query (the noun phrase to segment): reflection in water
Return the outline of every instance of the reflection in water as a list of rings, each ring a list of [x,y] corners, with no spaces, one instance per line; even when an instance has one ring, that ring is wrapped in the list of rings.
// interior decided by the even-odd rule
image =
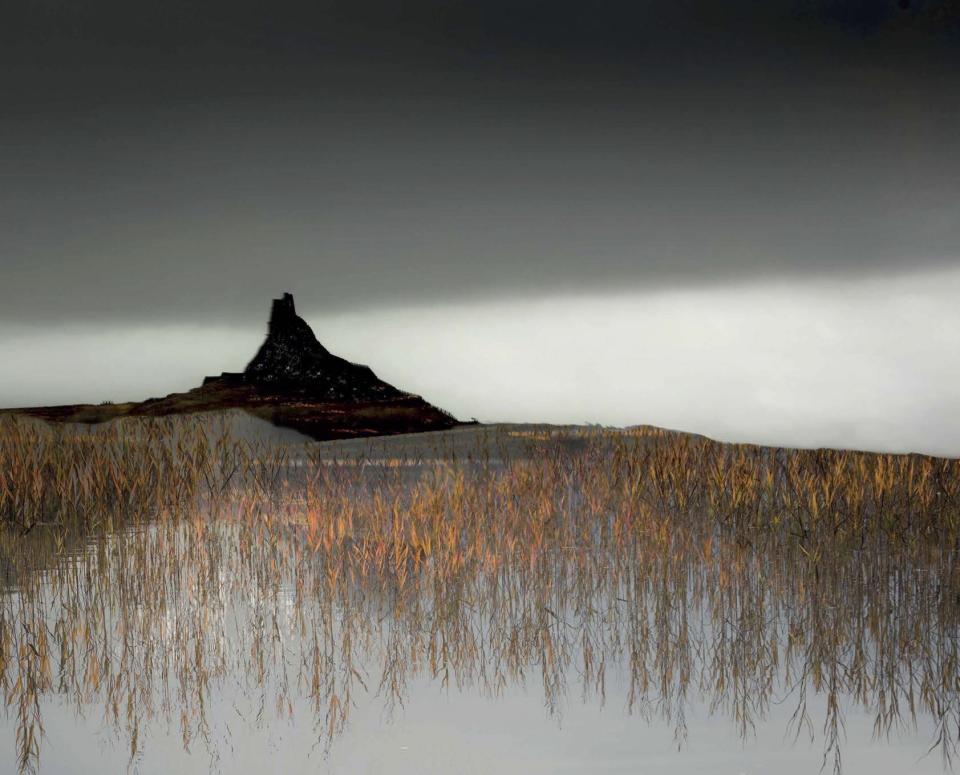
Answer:
[[[290,451],[221,452],[192,496],[117,529],[6,531],[1,542],[8,588],[0,603],[2,687],[23,770],[42,765],[43,709],[53,695],[79,712],[101,711],[137,761],[148,724],[176,723],[184,746],[206,745],[215,758],[210,697],[226,685],[260,702],[260,713],[288,717],[307,700],[310,727],[321,751],[336,745],[360,696],[377,695],[388,713],[404,703],[412,682],[427,679],[453,690],[496,698],[518,685],[538,688],[550,713],[561,715],[571,702],[604,703],[611,681],[624,682],[627,714],[667,722],[682,748],[690,709],[704,700],[720,722],[746,739],[775,703],[790,703],[789,736],[817,737],[827,766],[842,769],[844,709],[855,704],[872,714],[878,738],[919,724],[934,731],[929,745],[949,764],[960,728],[958,536],[960,532],[960,467],[956,461],[832,452],[790,452],[726,445],[649,430],[620,435],[595,431],[574,440],[531,439],[527,448],[498,434],[455,460],[412,467],[307,459],[292,467]]]

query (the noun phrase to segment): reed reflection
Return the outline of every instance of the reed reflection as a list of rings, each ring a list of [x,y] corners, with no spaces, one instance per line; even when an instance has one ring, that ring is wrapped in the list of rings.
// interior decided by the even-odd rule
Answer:
[[[872,714],[877,737],[920,725],[935,729],[929,745],[950,765],[960,731],[958,527],[960,523],[960,462],[933,458],[733,446],[661,431],[585,432],[572,437],[491,430],[468,448],[413,448],[385,459],[374,449],[337,460],[316,446],[276,447],[237,441],[195,423],[142,423],[90,436],[13,423],[0,434],[0,511],[8,523],[0,539],[7,587],[0,603],[0,680],[24,772],[41,766],[44,701],[57,695],[81,713],[98,708],[136,759],[146,724],[177,723],[185,746],[205,745],[216,753],[208,710],[213,693],[228,689],[259,698],[261,713],[290,717],[300,698],[309,699],[311,731],[320,747],[334,746],[360,696],[376,694],[389,712],[403,704],[413,680],[428,678],[453,691],[479,692],[493,700],[517,684],[538,688],[551,715],[573,702],[604,703],[611,680],[628,682],[626,711],[643,722],[665,722],[682,747],[690,708],[704,700],[719,721],[746,738],[775,702],[791,702],[790,734],[820,739],[826,766],[842,772],[844,708],[856,704]],[[824,713],[810,711],[814,695],[825,698]]]

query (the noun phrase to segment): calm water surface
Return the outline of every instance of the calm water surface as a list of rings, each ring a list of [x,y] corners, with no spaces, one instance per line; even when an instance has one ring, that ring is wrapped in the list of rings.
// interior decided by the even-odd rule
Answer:
[[[811,773],[941,773],[949,770],[960,704],[956,549],[935,540],[802,542],[787,529],[761,532],[687,514],[634,511],[600,496],[608,489],[584,480],[603,468],[599,450],[578,451],[563,460],[484,463],[481,473],[453,465],[390,466],[320,466],[280,486],[235,490],[188,513],[167,514],[138,525],[72,539],[42,531],[4,544],[6,583],[0,603],[6,712],[0,732],[0,771],[108,772],[555,773]]]

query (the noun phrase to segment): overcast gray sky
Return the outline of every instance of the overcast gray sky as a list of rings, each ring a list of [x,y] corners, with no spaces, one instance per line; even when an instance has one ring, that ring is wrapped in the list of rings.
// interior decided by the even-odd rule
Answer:
[[[78,320],[248,320],[280,287],[293,289],[303,304],[336,310],[427,303],[450,298],[545,295],[559,291],[732,282],[783,275],[888,273],[954,263],[960,234],[960,33],[946,3],[769,1],[718,3],[446,2],[194,3],[44,2],[5,6],[0,24],[3,99],[0,117],[0,258],[0,319],[41,324]]]
[[[0,404],[66,401],[110,389],[105,380],[144,396],[194,383],[200,359],[219,372],[218,350],[198,352],[196,342],[260,337],[269,298],[290,290],[314,320],[347,319],[371,347],[350,354],[387,372],[410,361],[402,352],[377,350],[373,320],[401,321],[405,309],[432,321],[439,309],[451,315],[566,299],[556,320],[614,294],[645,306],[680,292],[701,293],[716,325],[744,313],[742,291],[776,288],[784,304],[800,304],[812,318],[838,310],[838,292],[878,281],[892,293],[919,277],[953,277],[960,243],[960,29],[954,1],[795,0],[716,3],[439,2],[144,2],[39,0],[0,10],[0,338],[8,369],[0,380]],[[86,340],[91,363],[111,363],[93,374],[39,387],[34,377],[77,336]],[[127,380],[136,358],[111,350],[110,335],[150,330],[156,338],[137,345],[148,350],[173,343],[169,363]],[[609,411],[611,399],[581,384],[546,415],[578,421],[631,414]],[[439,360],[415,386],[432,397],[446,376]],[[591,347],[614,363],[629,357],[603,333]],[[952,284],[925,284],[929,309],[940,309]],[[505,395],[485,419],[515,415],[521,406]],[[530,332],[515,316],[514,353],[530,346]],[[723,362],[702,363],[701,380],[723,374]],[[880,297],[862,309],[884,320]],[[809,288],[834,295],[818,306]],[[595,399],[594,418],[579,415]],[[636,409],[636,422],[658,420]]]

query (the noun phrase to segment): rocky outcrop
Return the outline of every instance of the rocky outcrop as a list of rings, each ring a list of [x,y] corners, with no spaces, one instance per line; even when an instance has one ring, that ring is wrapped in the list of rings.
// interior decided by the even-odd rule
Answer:
[[[273,302],[266,340],[243,372],[223,372],[218,376],[205,378],[201,387],[139,402],[103,405],[77,405],[4,410],[0,413],[20,413],[58,422],[96,423],[129,416],[160,416],[237,409],[322,440],[443,430],[465,424],[416,395],[404,392],[381,380],[368,367],[350,362],[331,353],[319,343],[309,325],[297,315],[292,295],[287,293]]]
[[[376,377],[371,368],[350,362],[331,353],[319,343],[310,327],[296,312],[293,296],[286,292],[282,297],[273,301],[266,339],[243,373],[243,379],[248,384],[265,386],[275,389],[291,389],[305,392],[316,399],[331,401],[363,401],[393,399],[408,395]]]

